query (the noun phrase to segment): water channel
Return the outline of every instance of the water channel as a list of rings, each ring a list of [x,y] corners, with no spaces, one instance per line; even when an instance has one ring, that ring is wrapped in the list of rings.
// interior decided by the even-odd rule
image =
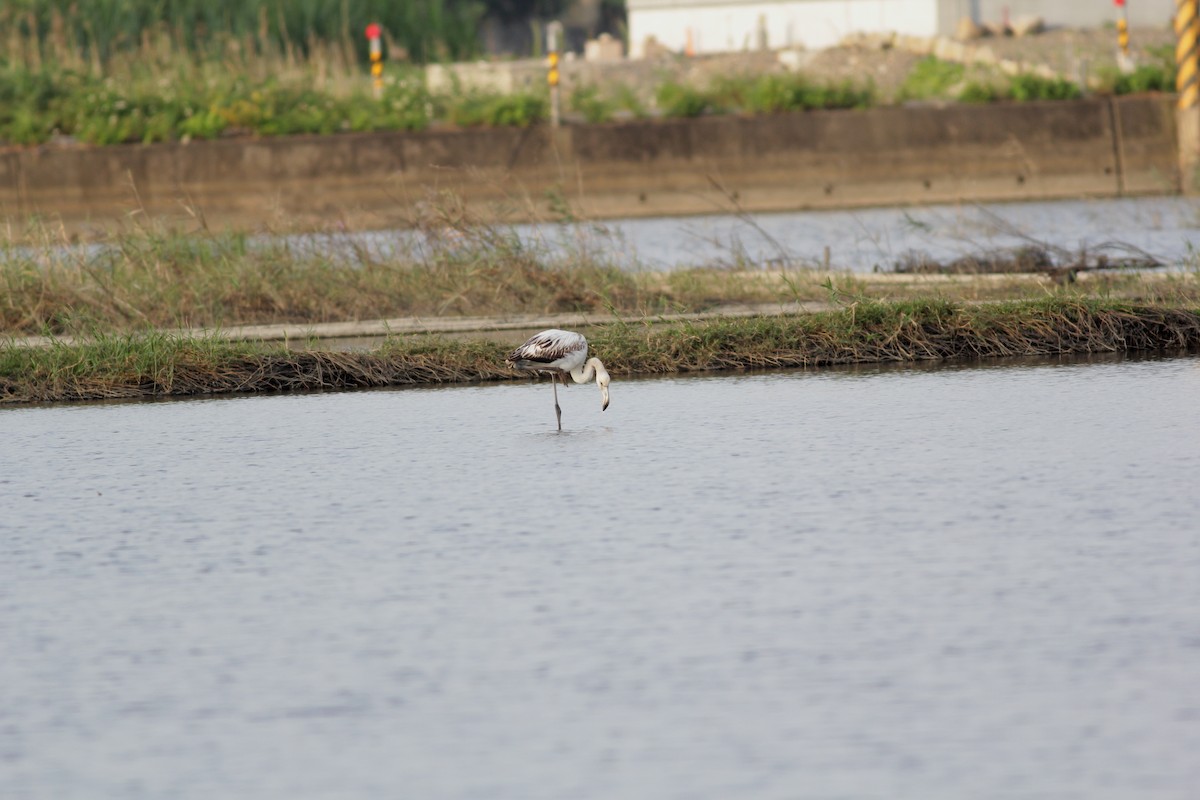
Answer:
[[[9,800],[128,798],[956,798],[1195,798],[1200,769],[1200,357],[790,372],[616,381],[607,413],[593,385],[562,391],[565,432],[555,434],[550,386],[530,382],[470,387],[23,408],[0,410],[0,795]]]
[[[574,258],[587,256],[628,269],[669,270],[683,267],[787,264],[854,272],[889,271],[909,253],[922,253],[939,262],[1032,244],[1061,249],[1076,258],[1083,251],[1115,258],[1144,251],[1173,269],[1196,269],[1200,234],[1200,203],[1195,198],[1166,196],[1133,198],[920,206],[737,215],[715,209],[711,215],[514,226],[513,231],[527,244]],[[384,257],[425,244],[407,230],[293,238],[294,245],[349,253],[372,252]]]
[[[1192,197],[1163,196],[1130,198],[946,205],[744,214],[717,209],[710,215],[495,226],[492,230],[511,234],[540,254],[574,260],[584,258],[630,270],[666,271],[688,267],[749,268],[785,265],[853,272],[888,272],[912,253],[942,262],[1033,244],[1079,261],[1082,254],[1107,255],[1111,261],[1124,256],[1150,255],[1170,270],[1196,270],[1200,259],[1200,201]],[[354,266],[368,259],[408,263],[425,259],[433,248],[455,248],[464,242],[459,231],[434,229],[421,233],[408,229],[253,237],[255,246],[273,246],[283,242],[294,251],[320,254]],[[94,243],[39,249],[0,243],[0,257],[40,260],[78,252],[95,259],[112,246]]]

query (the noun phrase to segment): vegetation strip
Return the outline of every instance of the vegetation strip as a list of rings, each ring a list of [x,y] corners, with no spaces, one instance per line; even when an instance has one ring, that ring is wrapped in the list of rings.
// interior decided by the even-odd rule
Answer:
[[[593,349],[616,375],[817,366],[821,365],[1133,351],[1171,351],[1200,348],[1200,309],[1134,305],[1111,300],[1055,299],[967,306],[940,300],[893,303],[861,302],[833,311],[782,317],[757,317],[660,325],[615,323],[590,333]],[[156,333],[143,335],[101,336],[87,343],[40,348],[0,347],[0,403],[199,395],[221,393],[329,389],[501,380],[518,377],[502,365],[506,344],[427,337],[395,337],[370,353],[303,352],[217,339],[189,339]]]
[[[0,58],[0,144],[18,145],[83,143],[93,145],[179,141],[225,137],[421,130],[436,125],[526,127],[543,123],[549,116],[549,88],[544,81],[504,93],[455,79],[453,89],[429,80],[420,65],[476,55],[482,26],[529,16],[537,9],[549,19],[562,0],[531,6],[507,0],[412,0],[408,2],[272,3],[256,0],[237,3],[155,2],[148,0],[67,5],[66,0],[25,0],[0,5],[0,39],[7,46]],[[1173,90],[1176,81],[1172,46],[1138,47],[1136,68],[1127,74],[1114,64],[1096,66],[1085,90],[1078,74],[1054,77],[1027,71],[1010,76],[999,62],[968,65],[929,56],[916,64],[895,93],[878,90],[870,76],[838,81],[786,70],[777,59],[761,60],[754,67],[727,65],[705,81],[707,59],[666,58],[630,82],[624,65],[612,70],[567,70],[567,121],[597,123],[631,117],[693,117],[712,114],[765,114],[931,101],[987,102],[1073,99],[1089,91],[1110,94]],[[370,20],[383,24],[388,57],[378,98],[367,87],[368,46],[358,23]],[[621,3],[604,3],[606,17],[621,13]],[[1009,61],[1013,69],[1030,69],[1032,64]]]
[[[1115,245],[1093,246],[1089,253],[1074,253],[1031,239],[1021,252],[984,250],[943,265],[927,255],[906,253],[892,267],[909,273],[833,273],[817,260],[791,256],[776,242],[784,263],[767,268],[735,250],[706,265],[657,272],[629,259],[617,233],[598,227],[572,229],[580,238],[562,250],[543,240],[523,240],[514,226],[480,225],[450,199],[416,219],[411,230],[382,234],[375,246],[341,234],[289,237],[284,230],[259,238],[233,232],[160,230],[155,226],[109,235],[86,245],[66,246],[51,227],[34,226],[30,245],[0,241],[0,337],[64,337],[146,330],[181,330],[183,336],[200,337],[196,329],[218,329],[222,337],[235,338],[231,329],[253,326],[248,338],[267,338],[260,325],[281,329],[285,338],[305,339],[313,326],[363,320],[419,319],[417,324],[464,325],[451,318],[491,317],[501,310],[509,317],[577,316],[598,319],[700,313],[734,305],[821,303],[873,299],[906,300],[937,295],[958,301],[1034,299],[1051,292],[1126,298],[1147,305],[1192,305],[1200,302],[1200,273],[1189,258],[1188,270],[1161,274],[1112,267],[1147,266],[1147,253]],[[1010,270],[1041,268],[1037,276]],[[1002,275],[962,275],[1000,270]]]
[[[352,339],[421,334],[473,334],[486,332],[525,331],[552,328],[586,328],[622,321],[628,324],[643,321],[645,317],[602,315],[574,312],[568,313],[534,315],[530,314],[481,317],[409,317],[300,325],[260,325],[170,330],[164,333],[182,338],[217,338],[232,341],[282,341],[313,342],[325,339]],[[700,321],[724,317],[750,317],[823,310],[828,304],[815,302],[771,303],[723,307],[710,311],[686,313],[665,313],[653,316],[654,322]],[[59,344],[71,345],[76,343],[76,336],[52,336],[11,337],[8,343],[28,347],[49,347]]]

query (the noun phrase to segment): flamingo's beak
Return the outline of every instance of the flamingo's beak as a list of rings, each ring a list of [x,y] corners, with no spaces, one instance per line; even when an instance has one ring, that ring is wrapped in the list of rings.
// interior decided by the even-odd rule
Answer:
[[[610,401],[608,388],[605,386],[601,386],[602,400],[602,411],[607,409],[609,405]]]

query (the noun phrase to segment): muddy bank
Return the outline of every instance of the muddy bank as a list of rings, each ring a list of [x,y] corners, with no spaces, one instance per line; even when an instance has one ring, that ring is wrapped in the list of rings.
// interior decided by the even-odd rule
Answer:
[[[824,313],[661,324],[615,324],[589,331],[593,353],[604,360],[614,375],[818,366],[855,363],[919,361],[1131,351],[1175,351],[1200,348],[1200,310],[1123,304],[1112,300],[1054,300],[962,306],[940,300],[897,303],[857,303]],[[85,343],[41,348],[0,348],[0,403],[11,403],[312,390],[493,381],[519,377],[502,365],[509,343],[479,340],[466,341],[427,337],[396,337],[371,352],[298,351],[213,339],[187,339],[160,335],[108,337]]]

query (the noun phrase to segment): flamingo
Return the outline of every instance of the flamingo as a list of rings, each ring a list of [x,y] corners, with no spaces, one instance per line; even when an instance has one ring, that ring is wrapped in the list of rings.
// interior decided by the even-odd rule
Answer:
[[[601,391],[602,401],[602,411],[607,409],[609,402],[609,374],[600,360],[594,357],[587,358],[588,344],[586,338],[580,333],[555,329],[549,329],[536,334],[506,356],[505,363],[514,369],[539,373],[549,373],[554,392],[555,408],[559,431],[561,431],[561,411],[557,398],[557,382],[561,379],[564,384],[568,375],[577,383],[587,383],[594,378]]]

